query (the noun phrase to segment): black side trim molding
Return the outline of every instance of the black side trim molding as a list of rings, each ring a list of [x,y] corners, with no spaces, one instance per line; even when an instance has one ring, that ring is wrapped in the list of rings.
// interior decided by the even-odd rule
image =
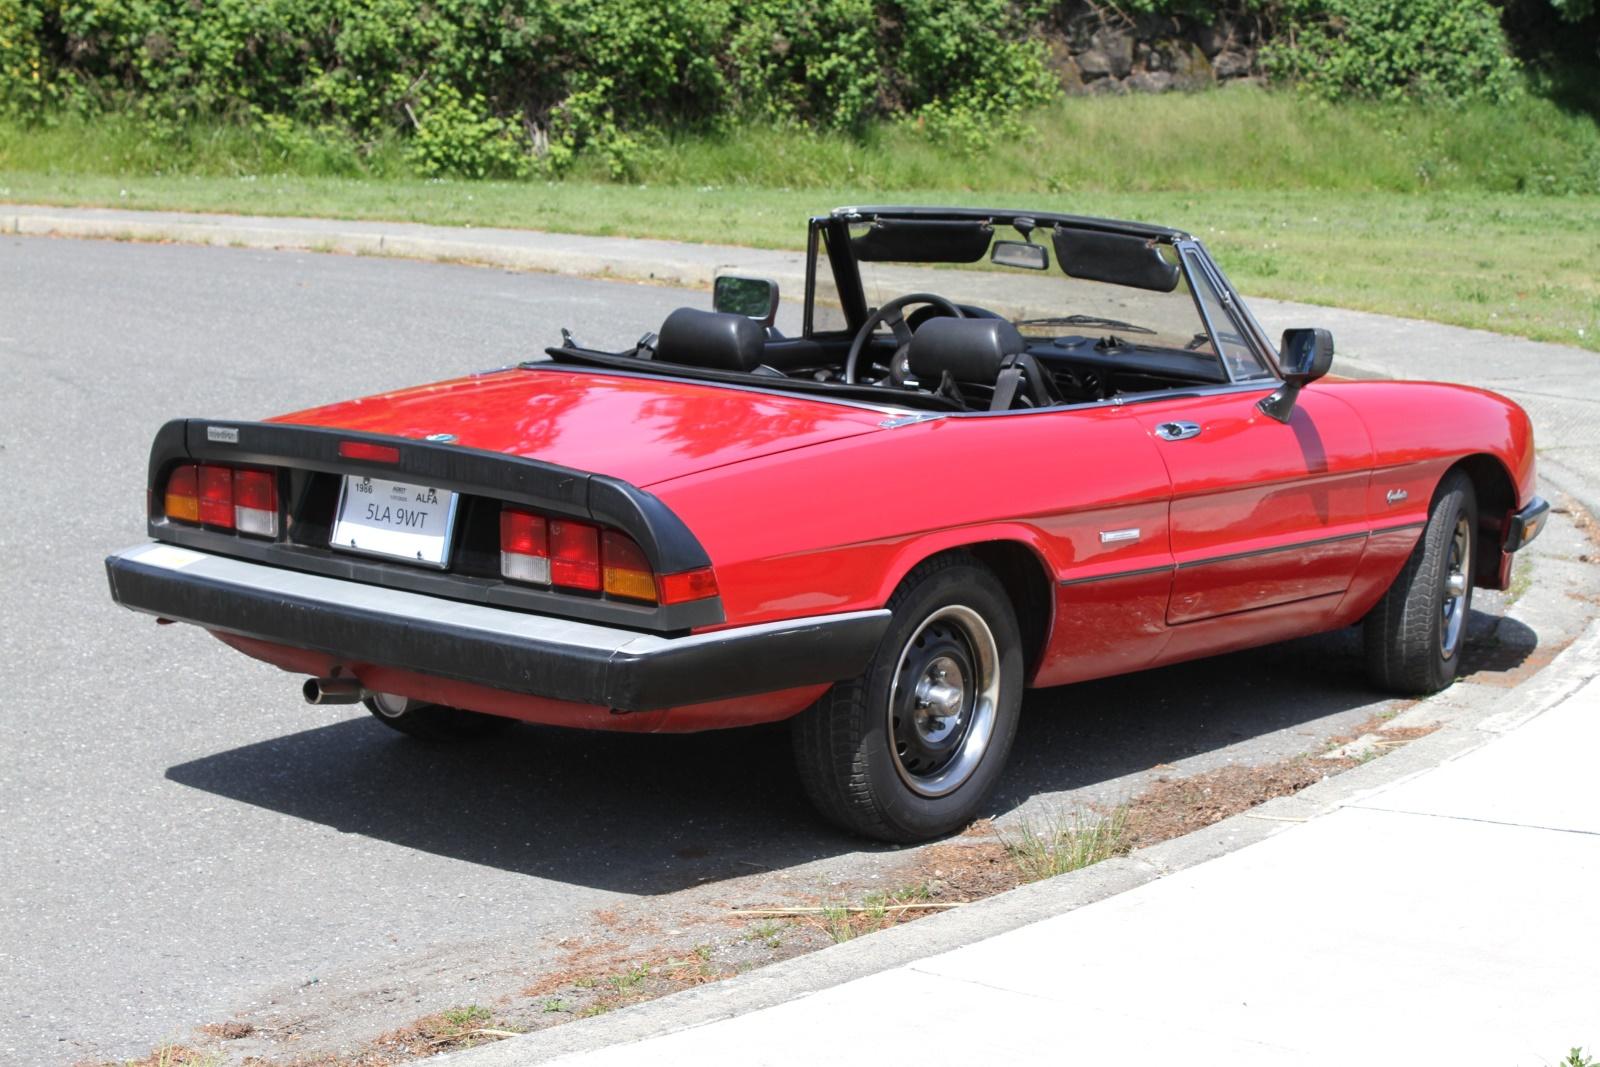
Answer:
[[[891,619],[887,609],[810,617],[679,637],[668,637],[473,604],[287,570],[159,543],[140,545],[105,560],[113,600],[133,610],[290,647],[316,651],[349,663],[391,666],[509,692],[629,711],[655,710],[837,681],[861,673]]]
[[[1180,563],[1176,566],[1181,570],[1213,564],[1227,562],[1353,540],[1364,540],[1370,535],[1367,530],[1302,541],[1289,544],[1228,554]]]
[[[1170,573],[1175,569],[1171,564],[1158,566],[1142,568],[1093,576],[1062,579],[1057,583],[1061,586],[1071,586],[1145,576],[1163,573]]]

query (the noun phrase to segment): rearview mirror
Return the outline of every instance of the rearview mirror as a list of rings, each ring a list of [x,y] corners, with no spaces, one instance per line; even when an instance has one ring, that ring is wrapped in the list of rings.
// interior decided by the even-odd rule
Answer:
[[[996,240],[993,244],[990,257],[991,261],[998,265],[1037,270],[1049,270],[1049,255],[1045,246],[1024,242]]]
[[[1306,385],[1326,375],[1330,369],[1335,349],[1331,332],[1320,328],[1302,328],[1283,331],[1279,362],[1284,384],[1274,393],[1258,402],[1259,411],[1281,422],[1287,422],[1293,410],[1299,391]]]
[[[770,328],[774,323],[779,301],[779,286],[774,280],[761,278],[724,275],[715,278],[713,292],[713,306],[715,311],[740,315],[760,322]]]

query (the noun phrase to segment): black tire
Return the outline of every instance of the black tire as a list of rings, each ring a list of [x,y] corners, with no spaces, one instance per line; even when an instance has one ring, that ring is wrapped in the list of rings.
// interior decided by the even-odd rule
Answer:
[[[872,660],[859,677],[839,683],[790,724],[799,777],[810,800],[827,820],[862,836],[897,843],[919,842],[949,834],[971,823],[999,779],[1016,732],[1023,688],[1023,661],[1020,634],[1012,603],[994,574],[964,553],[951,553],[923,562],[908,575],[887,604],[894,616]]]
[[[1456,678],[1465,642],[1472,595],[1473,556],[1479,534],[1474,488],[1465,473],[1455,470],[1444,479],[1436,491],[1425,528],[1411,556],[1382,599],[1364,619],[1364,641],[1368,674],[1373,684],[1400,695],[1421,696],[1445,690]]]
[[[513,721],[504,717],[479,713],[442,705],[424,703],[384,694],[374,694],[364,698],[363,703],[374,717],[388,727],[415,739],[437,743],[467,740],[498,731]]]

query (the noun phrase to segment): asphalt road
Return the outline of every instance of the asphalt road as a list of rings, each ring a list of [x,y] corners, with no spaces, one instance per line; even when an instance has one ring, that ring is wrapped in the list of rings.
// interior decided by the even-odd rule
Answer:
[[[0,477],[7,493],[0,531],[0,725],[0,1062],[45,1064],[131,1056],[239,1011],[302,1002],[391,1025],[515,985],[543,949],[618,901],[656,900],[751,869],[840,871],[882,853],[819,826],[798,794],[781,730],[660,738],[618,737],[518,726],[492,743],[440,750],[409,743],[353,709],[304,706],[295,678],[244,658],[188,627],[161,627],[110,604],[101,563],[105,553],[143,540],[144,467],[150,434],[171,415],[257,416],[509,363],[537,353],[567,325],[588,342],[626,344],[682,303],[706,306],[706,293],[382,259],[9,237],[0,240]],[[1197,770],[1231,760],[1262,762],[1298,753],[1383,706],[1362,683],[1349,633],[1033,697],[996,811],[1115,798],[1157,763]]]

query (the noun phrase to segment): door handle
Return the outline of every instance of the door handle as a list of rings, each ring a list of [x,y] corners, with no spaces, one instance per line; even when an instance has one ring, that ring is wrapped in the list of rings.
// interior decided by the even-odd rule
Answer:
[[[1201,432],[1201,426],[1195,422],[1183,421],[1172,421],[1159,424],[1155,430],[1156,435],[1163,440],[1170,441],[1184,440],[1198,436]]]

